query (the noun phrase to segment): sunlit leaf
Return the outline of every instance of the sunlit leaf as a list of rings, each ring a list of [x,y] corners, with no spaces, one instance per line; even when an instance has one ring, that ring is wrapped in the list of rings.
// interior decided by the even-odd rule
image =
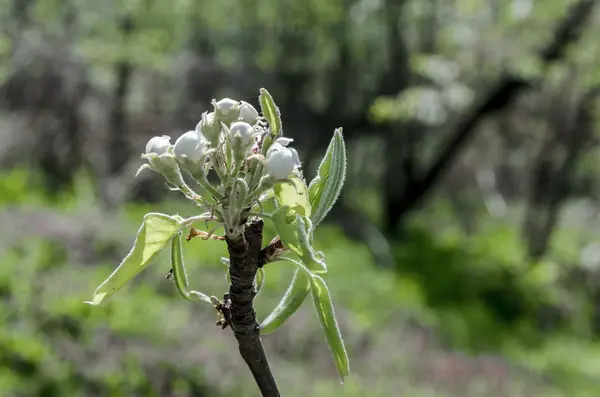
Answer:
[[[297,177],[292,177],[287,180],[276,183],[273,189],[276,200],[279,206],[289,206],[291,210],[303,216],[310,217],[311,213],[311,206],[309,202],[309,197],[307,185],[303,180]]]
[[[309,186],[309,197],[312,213],[311,219],[314,226],[318,225],[332,208],[339,196],[344,183],[346,172],[346,152],[342,134],[342,129],[340,128],[335,131],[324,157],[320,164],[317,176],[311,182]]]
[[[311,294],[330,350],[335,364],[339,374],[342,380],[350,374],[349,359],[347,353],[337,322],[330,294],[325,282],[319,275],[314,275],[310,278],[311,286]]]
[[[288,206],[282,206],[273,213],[272,218],[275,228],[285,247],[288,248],[300,258],[304,265],[308,267],[312,273],[325,273],[327,269],[321,253],[317,253],[312,246],[312,224],[309,218],[296,213],[290,210]]]
[[[180,232],[181,228],[180,220],[174,217],[159,213],[149,213],[145,215],[143,223],[137,233],[137,237],[131,250],[121,263],[115,270],[96,290],[91,301],[85,302],[97,306],[115,293],[144,269],[156,255],[160,251]]]
[[[297,269],[289,286],[281,300],[274,310],[264,319],[260,325],[260,330],[261,334],[268,334],[273,332],[281,326],[293,314],[299,309],[310,291],[310,276],[304,271]]]
[[[265,154],[273,141],[282,135],[282,124],[279,110],[269,92],[265,89],[261,87],[259,98],[260,105],[263,116],[268,122],[270,133],[266,136],[262,146],[262,153]]]
[[[269,124],[270,129],[274,139],[282,135],[282,126],[280,114],[279,110],[269,92],[265,89],[261,87],[260,92],[259,101],[263,115],[266,119]]]
[[[172,240],[171,248],[171,252],[173,275],[177,288],[183,298],[193,301],[211,304],[211,301],[209,297],[201,292],[189,289],[188,279],[184,264],[182,249],[182,239],[181,232],[178,232]]]

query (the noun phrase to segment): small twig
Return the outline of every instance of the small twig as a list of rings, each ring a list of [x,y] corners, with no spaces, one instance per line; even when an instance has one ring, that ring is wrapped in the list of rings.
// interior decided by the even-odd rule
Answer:
[[[195,228],[190,228],[190,232],[185,237],[186,241],[190,241],[192,238],[200,236],[202,239],[206,240],[210,239],[217,240],[222,240],[220,241],[226,240],[224,236],[215,235],[213,234],[216,229],[221,226],[223,224],[219,224],[210,230],[208,232],[199,230]]]
[[[223,225],[221,222],[212,229],[207,232],[199,230],[193,227],[190,228],[190,232],[185,236],[185,240],[189,242],[192,238],[200,236],[202,239],[206,240],[210,239],[223,241],[225,238],[224,236],[214,235],[214,231],[219,227]],[[165,278],[169,280],[173,279],[173,269],[171,268],[165,277]],[[188,220],[190,224],[194,222],[189,220],[195,218],[189,218]],[[194,221],[202,218],[198,217]],[[213,220],[215,219],[210,219]]]
[[[229,292],[225,294],[220,311],[225,318],[225,323],[231,326],[238,344],[240,353],[253,375],[263,397],[281,397],[267,360],[260,337],[260,329],[253,306],[253,300],[256,294],[254,279],[258,269],[261,252],[263,223],[262,219],[255,218],[245,228],[243,235],[234,239],[226,238],[230,259],[230,272],[231,282]]]
[[[211,295],[211,299],[215,308],[219,314],[219,317],[216,323],[216,325],[224,329],[231,323],[231,299],[229,298],[229,294],[225,294],[223,301],[219,301],[216,297],[212,296]]]
[[[279,236],[276,236],[267,246],[260,251],[258,267],[262,267],[266,264],[272,261],[273,259],[287,251],[287,248],[285,248]]]

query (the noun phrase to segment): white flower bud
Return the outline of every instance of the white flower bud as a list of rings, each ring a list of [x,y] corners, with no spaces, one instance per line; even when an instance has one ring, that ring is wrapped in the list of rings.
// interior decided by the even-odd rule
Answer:
[[[240,157],[244,157],[251,148],[254,142],[254,131],[253,127],[249,124],[243,121],[239,121],[232,123],[230,128],[228,132],[228,138],[232,145],[234,152],[239,153]]]
[[[239,118],[243,121],[251,125],[255,125],[258,120],[259,116],[258,112],[249,102],[241,101]]]
[[[149,154],[153,153],[159,155],[166,153],[171,145],[169,136],[164,135],[162,136],[156,136],[150,139],[146,145],[145,154]]]
[[[215,146],[219,143],[219,136],[222,129],[220,124],[215,118],[215,113],[213,112],[208,113],[204,112],[201,120],[196,127],[196,131],[206,138],[210,142]]]
[[[213,105],[215,109],[215,115],[216,119],[225,123],[230,123],[239,118],[240,112],[240,104],[239,102],[229,98],[224,98],[215,103],[213,100]]]
[[[179,187],[185,185],[175,157],[169,150],[172,147],[169,136],[164,135],[159,137],[154,137],[149,140],[146,146],[146,153],[141,156],[149,161],[149,165],[143,168],[149,168],[163,175],[168,182]]]
[[[202,134],[195,131],[188,131],[180,136],[175,142],[173,151],[178,161],[184,163],[186,160],[196,164],[200,162],[206,150],[208,143]]]
[[[269,148],[266,159],[266,172],[277,180],[285,179],[296,169],[300,166],[300,160],[297,151],[292,148],[288,148],[277,141]]]
[[[274,144],[278,144],[282,146],[288,146],[293,140],[292,138],[280,137],[275,140]]]

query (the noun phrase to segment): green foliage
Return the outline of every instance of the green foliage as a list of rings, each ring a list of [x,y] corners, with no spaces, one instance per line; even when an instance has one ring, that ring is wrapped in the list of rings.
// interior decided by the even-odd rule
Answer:
[[[310,277],[303,271],[298,268],[295,272],[291,282],[283,296],[277,305],[273,310],[260,324],[261,334],[267,335],[275,331],[287,321],[300,307],[308,295],[310,288]]]
[[[309,193],[305,182],[296,176],[288,180],[277,183],[274,187],[274,196],[279,205],[287,205],[291,211],[302,216],[311,217],[311,213],[312,209],[309,200]]]
[[[3,205],[17,204],[25,202],[32,198],[38,198],[41,192],[35,191],[31,192],[29,191],[30,185],[31,174],[24,169],[16,169],[2,174],[2,180],[0,184],[0,200]]]
[[[319,275],[314,275],[310,278],[311,286],[311,294],[320,319],[321,324],[325,333],[327,341],[335,362],[339,375],[343,379],[350,374],[350,369],[348,356],[337,322],[330,294],[325,282]]]
[[[334,132],[334,134],[325,155],[320,164],[317,175],[311,182],[308,188],[309,191],[310,203],[314,213],[311,218],[315,227],[322,221],[333,206],[340,195],[346,176],[346,152],[341,127]]]
[[[272,332],[279,327],[295,312],[300,308],[310,289],[323,330],[339,374],[342,379],[350,374],[348,355],[342,339],[327,286],[324,280],[316,274],[327,272],[323,253],[315,251],[313,244],[314,230],[318,222],[322,220],[338,198],[345,178],[346,157],[344,144],[340,128],[334,132],[334,136],[319,169],[319,174],[313,182],[311,194],[304,180],[295,176],[274,186],[274,197],[279,207],[271,216],[274,226],[283,245],[297,255],[301,262],[286,257],[274,258],[294,263],[298,268],[285,294],[277,306],[261,325],[261,331]],[[279,124],[276,131],[280,131],[281,123],[278,113],[273,111],[276,107],[271,97],[265,89],[261,93],[261,107],[265,103],[263,108],[270,109],[266,117],[273,119],[269,125]],[[278,135],[276,134],[271,138],[275,139]],[[317,220],[314,224],[311,219]]]
[[[504,229],[490,229],[476,238],[465,237],[456,232],[438,232],[414,231],[404,242],[395,244],[394,250],[399,259],[398,277],[376,268],[365,245],[348,240],[337,228],[323,225],[315,231],[316,248],[328,252],[329,293],[336,301],[343,302],[336,310],[356,374],[348,378],[341,390],[330,374],[323,374],[309,352],[321,350],[317,317],[309,316],[309,320],[289,320],[291,325],[268,337],[276,345],[294,336],[293,355],[275,356],[276,371],[300,387],[297,395],[388,396],[404,385],[409,396],[446,395],[444,387],[418,383],[411,369],[424,364],[422,354],[404,350],[399,344],[404,338],[404,318],[432,324],[448,338],[445,343],[484,351],[495,346],[514,361],[528,368],[546,374],[561,385],[561,389],[537,388],[532,380],[515,381],[505,386],[515,395],[584,396],[594,390],[596,343],[565,332],[555,333],[532,330],[532,338],[519,326],[507,326],[497,301],[490,299],[475,304],[487,290],[502,287],[499,294],[511,299],[516,287],[527,301],[557,303],[554,295],[560,291],[555,277],[549,277],[547,264],[533,269],[507,287],[494,280],[503,272],[522,266],[518,237]],[[179,305],[172,282],[164,279],[169,255],[158,254],[154,260],[166,267],[148,267],[139,277],[144,281],[120,291],[121,298],[93,310],[80,302],[98,278],[113,268],[113,254],[107,257],[96,251],[95,266],[79,264],[61,244],[50,240],[30,239],[0,251],[0,292],[2,309],[0,317],[0,382],[6,395],[129,395],[133,394],[158,395],[156,373],[168,374],[173,380],[168,387],[207,393],[211,395],[240,395],[240,389],[216,378],[203,375],[214,364],[223,361],[223,349],[212,316],[189,305]],[[203,280],[215,295],[227,287],[218,259],[225,253],[222,241],[192,241],[182,246],[186,257],[194,259],[188,269],[190,278]],[[278,303],[283,282],[293,270],[285,265],[267,268],[269,274],[258,301],[258,313]],[[133,231],[142,214],[156,210],[155,206],[129,205],[122,216]],[[374,340],[387,334],[380,344],[370,343],[363,353],[357,346],[356,337]],[[492,390],[472,387],[464,396],[494,396]],[[104,244],[117,239],[118,252],[127,248],[112,230]],[[535,311],[525,312],[521,319],[530,324],[536,321]],[[191,320],[206,328],[202,336],[188,326]],[[186,355],[180,351],[198,348],[205,353]],[[444,304],[440,296],[446,290],[450,303]],[[174,206],[182,211],[193,210],[178,203]],[[392,366],[388,372],[373,362]],[[505,335],[501,347],[495,333]],[[309,370],[313,381],[304,383]],[[421,225],[427,224],[423,219],[414,219]],[[166,203],[159,206],[170,208],[173,204]],[[373,370],[373,379],[365,377]]]
[[[177,103],[202,90],[188,89],[187,62],[200,57],[201,69],[215,69],[229,81],[259,81],[267,76],[286,76],[288,85],[273,84],[295,105],[317,112],[332,106],[355,120],[370,105],[374,121],[415,122],[436,128],[418,129],[416,137],[399,128],[407,143],[422,149],[415,157],[426,159],[446,135],[446,125],[473,97],[506,71],[528,78],[542,77],[537,52],[571,2],[490,2],[471,0],[382,2],[274,1],[243,2],[227,0],[202,4],[186,0],[173,2],[150,1],[84,2],[32,1],[27,20],[19,21],[8,2],[3,2],[2,19],[6,28],[0,40],[0,82],[31,61],[37,45],[46,53],[73,54],[90,73],[91,110],[104,107],[95,101],[113,91],[115,62],[127,60],[135,67],[130,103],[147,102],[171,115]],[[559,225],[546,260],[530,264],[515,223],[503,224],[469,206],[467,210],[478,230],[468,234],[460,231],[459,221],[435,214],[424,220],[423,211],[401,241],[391,242],[396,264],[394,275],[375,266],[365,242],[350,241],[337,229],[323,224],[315,232],[314,249],[327,252],[328,281],[346,337],[355,368],[363,361],[382,363],[373,379],[366,379],[364,366],[341,388],[314,369],[310,383],[304,380],[317,361],[311,349],[318,341],[296,302],[293,306],[300,317],[272,337],[277,351],[279,334],[293,352],[275,368],[305,387],[303,395],[392,396],[402,384],[403,396],[445,395],[444,386],[420,384],[410,372],[426,354],[397,352],[400,329],[413,322],[432,326],[447,347],[475,352],[493,350],[560,383],[561,390],[536,389],[530,378],[505,389],[503,395],[597,395],[598,345],[596,324],[597,288],[590,286],[599,275],[582,263],[582,245],[597,240],[595,227]],[[120,299],[94,311],[80,303],[93,281],[105,276],[128,248],[120,243],[146,213],[159,210],[174,214],[183,209],[179,201],[158,204],[128,205],[117,216],[128,228],[100,223],[86,226],[85,233],[91,235],[91,265],[71,256],[72,236],[24,240],[12,245],[22,225],[7,222],[11,239],[0,237],[0,389],[4,395],[157,395],[156,374],[172,379],[172,394],[219,394],[203,386],[221,381],[221,376],[203,379],[204,369],[218,361],[219,337],[187,332],[189,321],[213,322],[174,301],[175,288],[163,278],[170,260],[160,253],[153,260],[162,265],[146,269]],[[557,115],[553,109],[573,109],[569,98],[577,98],[599,84],[597,20],[580,43],[570,48],[567,60],[551,67],[543,83],[505,118],[515,121],[507,129],[532,146]],[[40,187],[42,180],[21,168],[0,175],[0,201],[7,213],[30,206],[56,213],[73,210],[75,220],[96,204],[93,184],[78,179],[74,192],[62,192],[50,205]],[[223,254],[223,242],[205,241],[172,246],[176,259],[179,248],[194,260],[173,261],[180,290],[186,292],[185,271],[217,295],[227,286],[217,259]],[[273,266],[261,290],[258,314],[276,305],[292,269]],[[407,60],[394,75],[407,81],[408,89],[371,101],[373,91],[405,50]],[[380,186],[345,197],[381,221]],[[584,191],[596,192],[596,152],[583,159]],[[282,131],[278,109],[267,102],[263,110],[272,129]],[[511,152],[507,160],[528,168],[529,146]],[[186,362],[177,350],[180,345],[199,347],[201,359]],[[454,394],[467,396],[494,395],[474,385]],[[131,16],[135,27],[128,38],[120,27],[121,16]],[[231,391],[227,378],[219,384],[221,392],[242,396],[243,388]],[[61,40],[61,51],[54,51],[47,37]],[[485,158],[488,153],[477,142],[472,151]],[[394,333],[378,347],[372,341],[385,334]],[[35,73],[55,70],[35,63]],[[401,41],[388,35],[401,26]],[[162,92],[162,80],[178,90]],[[156,99],[148,94],[148,88],[159,87]],[[313,214],[321,212],[310,193]],[[288,343],[287,332],[294,332],[294,346]],[[399,145],[399,152],[415,153],[407,146]],[[289,204],[297,212],[304,204]],[[265,233],[277,234],[271,224]],[[281,185],[287,197],[290,185]],[[481,140],[487,145],[494,133]],[[145,116],[132,114],[132,122]],[[364,182],[351,177],[351,185]],[[48,227],[37,219],[41,231]],[[472,160],[473,152],[460,159]],[[476,170],[481,161],[468,165]]]
[[[273,99],[269,92],[265,89],[261,89],[260,92],[259,100],[263,117],[267,120],[269,127],[271,140],[274,141],[283,134],[282,129],[282,125],[280,112]],[[269,149],[268,145],[264,145],[263,148],[264,154]]]
[[[173,276],[176,285],[182,297],[188,300],[210,304],[211,304],[210,298],[206,295],[198,291],[193,290],[189,290],[189,285],[187,273],[184,264],[182,245],[182,237],[180,231],[171,241],[171,260]]]
[[[160,352],[162,346],[176,347],[180,340],[172,337],[166,328],[156,327],[161,321],[182,326],[181,311],[173,312],[169,304],[173,298],[159,294],[153,289],[141,289],[126,297],[123,303],[108,306],[103,310],[93,310],[80,302],[87,288],[91,288],[94,280],[112,266],[85,266],[71,261],[63,246],[48,240],[30,239],[22,244],[5,248],[0,254],[0,285],[2,314],[0,318],[0,381],[3,396],[83,396],[106,395],[123,396],[141,394],[151,396],[160,395],[149,371],[160,371],[171,376],[174,381],[182,383],[190,390],[219,394],[207,388],[202,374],[191,367],[182,368],[181,362]],[[121,340],[137,341],[138,348],[123,349],[112,343]],[[144,359],[149,353],[156,356],[151,362]]]
[[[144,216],[144,220],[137,234],[137,237],[131,250],[115,270],[94,292],[92,300],[86,303],[94,305],[98,305],[115,293],[148,266],[152,260],[175,236],[179,234],[182,227],[180,220],[170,216],[159,213],[150,213]]]
[[[312,225],[309,218],[292,212],[287,205],[279,208],[273,213],[272,218],[274,222],[275,228],[285,247],[289,248],[294,254],[298,255],[304,264],[309,268],[311,272],[323,273],[328,270],[325,263],[313,247],[313,242],[311,236],[313,232]]]
[[[513,247],[507,247],[506,235],[485,235],[468,240],[463,238],[446,239],[441,241],[426,231],[415,229],[410,234],[407,243],[394,247],[398,276],[411,278],[423,287],[425,302],[440,315],[440,325],[453,345],[466,349],[499,348],[511,337],[526,338],[531,345],[539,343],[538,336],[530,337],[529,332],[536,327],[536,314],[546,304],[550,303],[546,285],[528,283],[526,267],[520,265],[525,260],[524,256],[515,258]]]

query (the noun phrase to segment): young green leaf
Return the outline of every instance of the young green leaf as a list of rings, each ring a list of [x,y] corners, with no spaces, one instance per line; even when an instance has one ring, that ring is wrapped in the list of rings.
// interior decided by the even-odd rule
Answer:
[[[281,206],[273,213],[272,218],[275,228],[285,247],[288,248],[300,258],[304,265],[308,267],[311,272],[318,273],[325,273],[327,269],[322,257],[314,249],[311,244],[312,226],[311,222],[309,218],[296,213],[287,206]]]
[[[256,291],[257,297],[264,285],[266,277],[266,273],[263,267],[257,269],[257,272],[255,278]]]
[[[260,92],[259,99],[261,110],[269,125],[272,137],[273,141],[274,140],[282,135],[282,124],[279,109],[276,105],[272,97],[269,92],[265,89],[261,87]]]
[[[270,133],[265,136],[262,145],[261,151],[263,155],[265,155],[273,142],[282,135],[282,124],[279,110],[269,92],[265,89],[261,87],[260,91],[259,100],[263,116],[268,122]]]
[[[292,177],[287,180],[281,181],[274,185],[273,189],[276,200],[279,206],[289,206],[291,210],[303,216],[310,217],[311,213],[311,206],[309,200],[308,188],[304,180],[297,177]]]
[[[329,291],[325,282],[319,275],[314,275],[310,278],[311,286],[311,294],[330,350],[339,374],[342,379],[350,374],[349,359],[347,353],[337,322]]]
[[[315,227],[319,224],[331,209],[337,200],[340,194],[344,183],[346,171],[346,151],[341,128],[337,128],[335,132],[324,157],[320,164],[317,175],[311,182],[309,186],[309,198],[312,210],[312,220]]]
[[[159,213],[149,213],[145,215],[143,223],[137,233],[137,237],[131,250],[121,263],[114,271],[94,292],[92,300],[84,302],[93,305],[98,305],[104,301],[115,293],[144,269],[156,255],[160,251],[179,233],[182,227],[180,221],[174,217]]]
[[[181,295],[183,297],[188,300],[207,303],[212,306],[210,297],[198,291],[188,289],[188,279],[184,264],[182,249],[182,241],[181,232],[178,232],[172,240],[171,247],[171,252],[173,275],[177,288]]]
[[[297,269],[289,286],[281,300],[274,310],[264,319],[260,325],[260,330],[261,334],[268,334],[273,332],[281,326],[293,314],[297,311],[308,295],[310,288],[310,276],[304,271]]]

